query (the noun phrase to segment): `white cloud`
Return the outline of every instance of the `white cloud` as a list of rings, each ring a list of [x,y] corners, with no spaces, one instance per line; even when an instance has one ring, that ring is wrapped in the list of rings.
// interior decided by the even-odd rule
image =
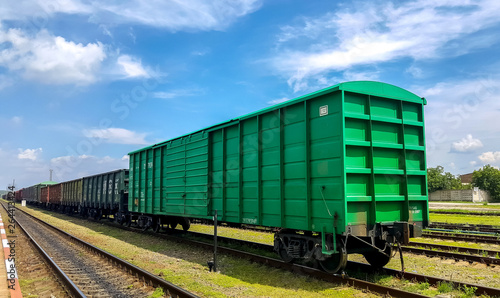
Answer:
[[[414,77],[417,78],[422,78],[424,77],[424,73],[422,69],[418,67],[414,66],[416,65],[412,65],[405,71],[409,73]]]
[[[71,156],[63,156],[52,158],[50,161],[50,166],[54,171],[54,175],[57,181],[67,181],[73,179],[105,172],[107,172],[128,167],[128,162],[120,158],[113,158],[109,156],[100,157],[89,155]]]
[[[40,28],[45,26],[49,18],[58,13],[88,15],[90,21],[101,25],[132,24],[138,24],[168,29],[173,31],[188,30],[223,30],[237,19],[253,12],[260,8],[262,0],[214,0],[210,1],[198,0],[185,1],[169,0],[160,0],[142,1],[138,0],[126,1],[94,1],[90,3],[84,0],[58,0],[52,1],[33,0],[29,1],[5,1],[0,8],[0,20],[18,20],[29,19],[35,27]],[[104,30],[104,34],[111,33]]]
[[[20,29],[10,29],[3,32],[0,27],[0,43],[6,43],[10,46],[2,50],[0,57],[0,66],[6,67],[11,71],[17,71],[21,73],[24,78],[39,81],[48,84],[78,84],[85,85],[94,82],[102,62],[106,57],[104,47],[100,42],[94,43],[89,43],[85,45],[68,41],[62,37],[53,35],[44,29],[39,32],[34,36],[30,36],[25,32]]]
[[[370,81],[377,80],[379,77],[379,73],[378,71],[366,72],[357,72],[350,70],[345,70],[343,74],[344,79],[348,81]]]
[[[150,75],[145,69],[142,65],[141,60],[130,56],[128,55],[122,55],[117,58],[117,63],[120,67],[126,78],[142,78],[140,77],[148,78],[151,76]]]
[[[266,102],[269,104],[273,105],[277,104],[290,100],[289,98],[285,97],[277,99],[276,99]]]
[[[18,156],[17,154],[18,159],[26,159],[34,161],[36,161],[38,157],[41,153],[42,152],[42,148],[32,149],[26,149],[24,150],[20,148],[18,150],[19,152]]]
[[[86,14],[91,13],[92,7],[86,4],[82,3],[84,1],[60,0],[53,0],[49,1],[39,0],[33,0],[29,1],[5,1],[0,8],[0,19],[5,20],[18,20],[27,19],[32,23],[29,25],[41,28],[48,22],[48,18],[52,17],[55,13],[78,14]]]
[[[465,131],[475,139],[479,139],[484,146],[491,150],[500,146],[498,135],[500,135],[500,128],[498,121],[500,114],[500,75],[489,75],[480,76],[472,74],[468,77],[457,80],[440,82],[430,86],[415,86],[406,88],[426,98],[428,103],[425,107],[426,142],[427,150],[427,161],[429,167],[455,162],[460,172],[470,172],[475,168],[467,162],[478,158],[474,151],[466,151],[459,155],[450,153],[450,145],[454,142],[459,143],[457,148],[467,148],[468,143],[474,144],[474,141],[463,141]],[[497,69],[497,65],[492,65],[491,69],[482,69],[486,74]]]
[[[123,144],[128,144],[143,145],[149,143],[145,141],[146,133],[139,133],[125,129],[121,128],[108,128],[106,129],[92,129],[84,130],[83,133],[86,137],[96,139],[101,139],[108,143]]]
[[[15,124],[21,124],[23,119],[22,117],[18,116],[13,116],[11,119],[11,121]]]
[[[196,56],[204,56],[208,54],[209,52],[210,54],[210,49],[205,49],[201,50],[196,50],[191,52],[191,55]]]
[[[157,27],[166,28],[173,31],[188,30],[222,30],[232,23],[238,18],[256,11],[261,5],[261,0],[216,0],[212,1],[196,0],[186,1],[166,0],[168,1],[157,0],[145,1],[136,0],[124,2],[114,2],[114,3],[98,1],[93,3],[94,13],[93,18],[95,22],[102,23],[108,22],[115,23],[134,23]]]
[[[314,80],[317,75],[335,71],[343,71],[354,66],[370,65],[405,57],[418,60],[447,56],[461,55],[472,49],[462,47],[450,48],[449,42],[500,23],[498,16],[500,9],[500,2],[495,0],[476,1],[472,5],[469,0],[455,1],[446,1],[417,0],[398,4],[383,2],[365,2],[350,9],[344,9],[334,13],[328,13],[321,17],[305,18],[302,25],[284,27],[281,34],[278,38],[277,55],[272,62],[275,68],[288,78],[288,83],[297,91],[308,88],[308,80]],[[498,35],[490,37],[498,39]]]
[[[5,75],[0,75],[0,90],[4,89],[13,85],[14,84],[14,80],[9,76]],[[1,31],[1,27],[0,25],[0,29]]]
[[[152,95],[153,98],[166,99],[171,99],[175,98],[180,97],[194,96],[202,93],[202,90],[194,88],[195,89],[180,89],[167,91],[155,92]]]
[[[483,153],[478,157],[482,162],[487,163],[495,163],[500,162],[500,151],[493,152],[489,151],[491,152],[487,152]]]
[[[129,161],[129,155],[125,155],[120,159],[124,161]]]
[[[451,151],[454,152],[462,152],[460,153],[468,152],[472,152],[479,148],[483,147],[482,141],[478,139],[474,139],[470,133],[466,137],[457,142],[453,142],[451,146]]]
[[[477,161],[470,161],[469,164],[474,167],[475,166],[477,165]]]

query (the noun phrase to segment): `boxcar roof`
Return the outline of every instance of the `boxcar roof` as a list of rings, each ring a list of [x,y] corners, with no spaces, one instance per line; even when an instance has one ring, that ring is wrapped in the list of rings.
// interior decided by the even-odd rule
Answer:
[[[346,91],[400,100],[418,103],[421,104],[427,104],[426,100],[405,89],[390,84],[373,81],[352,81],[342,83],[319,90],[269,107],[217,124],[171,139],[155,144],[130,152],[129,155],[155,147],[160,146],[171,141],[191,135],[195,133],[212,130],[228,124],[246,119],[275,110],[287,106],[326,94],[341,90]]]
[[[128,169],[115,169],[117,170],[110,171],[103,173],[102,173],[91,175],[86,176],[81,178],[81,179],[93,177],[98,176],[100,176],[113,173],[118,172],[124,171],[128,171]]]
[[[39,185],[50,185],[57,184],[60,182],[50,181],[47,181],[39,183]]]

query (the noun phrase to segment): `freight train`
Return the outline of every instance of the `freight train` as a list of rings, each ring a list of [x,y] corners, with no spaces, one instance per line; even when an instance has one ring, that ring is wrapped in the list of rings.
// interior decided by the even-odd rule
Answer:
[[[274,239],[274,249],[284,261],[310,260],[318,262],[325,271],[334,273],[345,268],[348,254],[362,253],[370,264],[377,267],[384,266],[391,258],[394,244],[407,242],[410,237],[419,236],[429,220],[426,168],[424,114],[425,99],[399,87],[379,82],[356,81],[343,83],[237,118],[185,135],[129,153],[130,161],[129,168],[82,178],[57,184],[46,182],[21,190],[19,196],[31,203],[39,204],[71,214],[77,213],[97,219],[108,215],[124,225],[134,224],[145,230],[152,228],[155,232],[165,227],[189,229],[191,219],[211,220],[217,209],[218,221],[236,225],[244,224],[279,228]]]

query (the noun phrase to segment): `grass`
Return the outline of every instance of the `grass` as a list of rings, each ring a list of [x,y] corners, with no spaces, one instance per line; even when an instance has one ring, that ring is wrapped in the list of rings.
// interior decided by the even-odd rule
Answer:
[[[156,288],[152,295],[148,296],[148,298],[159,298],[164,296],[165,294],[163,290],[164,289],[159,287],[157,288]]]
[[[443,214],[429,213],[430,222],[458,223],[463,224],[472,224],[476,225],[480,224],[485,225],[500,225],[500,216],[489,216],[469,215],[463,214],[465,215],[457,214]]]
[[[208,272],[207,261],[212,258],[212,252],[165,240],[152,236],[126,231],[108,226],[98,222],[92,222],[45,211],[41,212],[33,209],[29,211],[44,220],[74,235],[157,275],[187,290],[204,297],[221,297],[234,296],[241,297],[252,296],[281,297],[288,296],[299,297],[334,297],[357,296],[374,297],[374,295],[349,287],[321,281],[261,265],[244,260],[223,255],[218,256],[218,272]],[[252,235],[253,238],[269,239],[271,234],[266,233]],[[227,233],[236,233],[235,229],[227,228]],[[198,228],[199,231],[212,228],[207,226]],[[251,240],[249,235],[247,238],[245,230],[245,239]],[[218,232],[224,234],[223,228]],[[151,293],[152,297],[159,294]]]
[[[454,286],[453,283],[449,282],[439,282],[437,287],[440,294],[441,293],[448,293],[453,291],[454,290]]]

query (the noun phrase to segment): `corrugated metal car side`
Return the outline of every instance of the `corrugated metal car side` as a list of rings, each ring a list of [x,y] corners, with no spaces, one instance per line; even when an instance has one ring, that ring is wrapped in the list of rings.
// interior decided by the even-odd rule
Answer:
[[[108,208],[110,209],[118,206],[120,202],[120,192],[126,189],[125,181],[128,177],[128,170],[124,169],[119,170],[83,178],[83,187],[82,204],[84,207],[97,208]]]
[[[48,203],[51,204],[56,205],[60,205],[61,201],[62,194],[61,192],[62,188],[62,184],[60,182],[59,184],[49,185],[48,188]]]
[[[82,178],[74,180],[70,181],[64,182],[62,184],[62,203],[67,206],[77,206],[81,203],[83,191],[83,180]]]
[[[130,176],[129,209],[133,212],[139,212],[152,214],[171,215],[193,217],[208,217],[208,132],[199,132],[167,142],[130,154]]]

